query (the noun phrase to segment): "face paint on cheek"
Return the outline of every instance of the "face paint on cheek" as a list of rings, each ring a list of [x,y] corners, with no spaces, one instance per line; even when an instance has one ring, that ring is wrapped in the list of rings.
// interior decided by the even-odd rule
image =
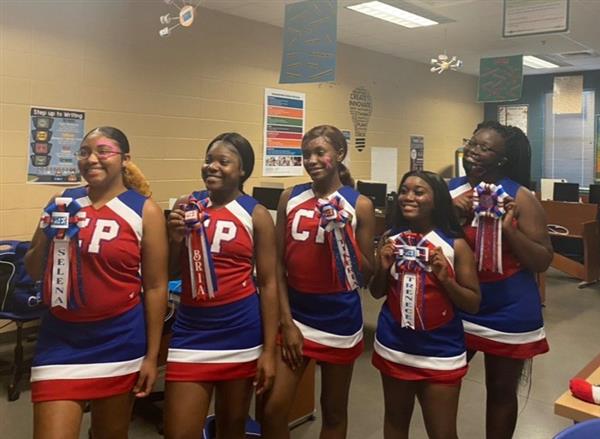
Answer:
[[[324,160],[326,168],[327,169],[331,169],[333,168],[332,161],[331,157],[325,155]]]

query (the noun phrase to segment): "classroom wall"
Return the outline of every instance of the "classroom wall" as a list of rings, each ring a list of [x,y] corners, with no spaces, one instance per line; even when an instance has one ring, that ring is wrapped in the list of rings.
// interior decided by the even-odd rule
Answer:
[[[595,110],[598,114],[600,107],[600,71],[572,72],[560,74],[530,75],[523,78],[522,98],[517,101],[498,103],[491,103],[485,104],[485,120],[497,120],[497,109],[499,105],[509,105],[528,104],[528,123],[527,134],[531,144],[532,150],[531,179],[537,181],[542,177],[544,162],[544,127],[545,99],[546,93],[553,93],[554,76],[583,75],[583,86],[584,90],[595,90]],[[594,163],[590,163],[589,166],[594,166]]]
[[[162,1],[142,2],[0,1],[0,239],[28,239],[35,228],[41,207],[52,195],[61,190],[59,186],[25,184],[27,167],[30,106],[84,110],[86,114],[86,131],[98,125],[113,125],[123,129],[130,139],[133,158],[150,180],[155,199],[165,208],[169,199],[200,187],[199,175],[205,146],[216,134],[232,130],[238,131],[251,141],[257,154],[256,169],[246,188],[270,181],[290,186],[307,178],[262,178],[262,144],[264,87],[270,87],[305,92],[307,97],[307,128],[327,122],[345,129],[353,129],[347,100],[352,89],[363,84],[373,97],[373,110],[367,137],[367,145],[398,147],[398,173],[407,171],[409,135],[425,135],[425,167],[435,171],[448,170],[454,159],[454,150],[482,117],[483,107],[475,101],[477,78],[455,72],[432,75],[427,65],[399,59],[342,44],[338,44],[338,74],[335,84],[295,85],[278,85],[282,32],[279,28],[199,8],[197,20],[190,29],[176,29],[168,39],[158,38],[159,16],[170,10]],[[369,146],[362,153],[353,149],[350,153],[352,175],[362,179],[378,179],[370,171],[370,150]]]

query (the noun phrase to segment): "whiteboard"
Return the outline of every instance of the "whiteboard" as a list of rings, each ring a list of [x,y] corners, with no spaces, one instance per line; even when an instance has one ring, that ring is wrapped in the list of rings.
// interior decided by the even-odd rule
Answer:
[[[397,190],[397,149],[388,147],[371,147],[371,181],[376,182],[387,183],[387,193]]]

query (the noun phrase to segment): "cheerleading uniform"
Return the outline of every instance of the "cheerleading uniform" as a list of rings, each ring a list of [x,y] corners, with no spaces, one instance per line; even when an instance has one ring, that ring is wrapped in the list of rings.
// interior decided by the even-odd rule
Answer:
[[[424,381],[449,385],[458,384],[467,371],[466,352],[462,322],[456,312],[453,304],[434,274],[422,268],[406,271],[394,264],[389,270],[387,298],[382,307],[378,320],[372,359],[372,364],[384,374],[400,380],[413,381]],[[430,249],[440,247],[448,263],[450,276],[454,277],[454,240],[445,236],[442,231],[434,230],[423,236],[421,245]],[[405,297],[402,287],[402,276],[404,272],[413,273],[418,278],[416,291],[413,298]],[[390,232],[388,239],[395,240],[405,230],[395,229]],[[407,302],[414,304],[413,311],[408,313],[404,310]]]
[[[349,291],[340,279],[338,273],[339,269],[329,241],[333,232],[327,232],[320,225],[320,219],[316,211],[318,200],[312,189],[311,182],[293,187],[286,208],[285,264],[287,271],[288,294],[293,321],[304,336],[303,354],[318,361],[337,364],[351,364],[363,351],[363,324],[360,297],[357,289]],[[345,227],[355,254],[360,260],[360,251],[354,239],[357,222],[355,208],[359,193],[350,187],[345,186],[329,196],[329,201],[339,196],[344,211],[348,214],[349,220]]]
[[[505,239],[501,239],[503,273],[484,271],[478,271],[482,298],[479,312],[475,314],[461,313],[465,330],[466,343],[469,350],[478,350],[495,355],[518,359],[527,359],[546,352],[549,350],[545,335],[539,291],[532,272],[523,267],[511,250],[509,242]],[[450,180],[449,187],[452,198],[473,190],[466,177]],[[509,196],[515,200],[521,185],[507,178],[503,178],[497,182]],[[477,229],[471,225],[472,216],[464,226],[467,243],[476,251],[475,246]]]
[[[207,191],[193,193],[194,199],[208,201],[206,211],[208,218],[204,223],[217,281],[214,297],[202,296],[193,297],[187,247],[182,245],[181,262],[182,292],[181,303],[178,309],[167,359],[166,381],[221,381],[248,378],[256,375],[257,361],[262,351],[263,334],[259,299],[253,277],[254,257],[254,246],[252,213],[258,201],[247,195],[242,195],[224,206],[213,208]]]
[[[68,306],[64,308],[55,306],[43,317],[31,372],[32,401],[37,402],[55,400],[84,400],[108,397],[131,391],[135,383],[146,352],[146,331],[144,314],[140,296],[142,288],[141,271],[142,211],[147,198],[132,190],[127,190],[97,209],[92,206],[85,187],[66,189],[62,196],[73,198],[81,207],[80,214],[86,215],[75,238],[79,240],[79,251],[75,253],[80,276],[78,297],[73,294],[73,284],[69,289]],[[52,270],[47,267],[44,277],[44,301],[50,306],[50,286]]]

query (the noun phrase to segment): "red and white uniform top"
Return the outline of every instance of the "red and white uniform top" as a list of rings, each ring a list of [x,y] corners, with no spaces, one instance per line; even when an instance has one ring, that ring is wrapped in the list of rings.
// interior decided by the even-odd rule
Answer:
[[[207,207],[208,219],[204,222],[210,246],[210,251],[217,279],[217,288],[213,298],[200,299],[192,297],[188,255],[187,247],[183,246],[181,254],[182,303],[189,306],[204,307],[221,305],[237,301],[255,293],[256,289],[253,277],[254,259],[254,246],[252,213],[258,202],[249,195],[243,194],[226,205],[215,208],[209,198]],[[209,197],[207,190],[191,194],[196,200],[203,200]]]
[[[142,289],[141,270],[141,246],[143,230],[142,212],[147,198],[133,190],[127,190],[99,208],[94,208],[88,196],[87,186],[65,190],[62,197],[72,197],[81,207],[87,218],[78,232],[80,259],[78,263],[81,275],[84,303],[80,307],[69,309],[53,306],[50,311],[58,318],[68,321],[92,321],[105,319],[121,315],[140,303],[140,293]],[[51,273],[45,272],[45,284]]]
[[[418,280],[420,284],[424,279],[424,284],[411,300],[414,311],[414,324],[416,330],[432,330],[444,325],[453,319],[455,314],[454,306],[447,293],[437,278],[432,272],[422,270],[416,275],[422,277]],[[401,309],[407,300],[404,296],[402,286],[402,271],[398,271],[395,263],[389,270],[387,299],[390,310],[397,323],[404,323]],[[430,251],[437,247],[441,248],[448,264],[448,272],[451,277],[455,277],[454,266],[454,240],[445,236],[441,231],[435,230],[423,235],[423,242],[422,246],[427,247]],[[392,230],[387,239],[396,240],[405,230]]]
[[[285,261],[288,285],[295,290],[304,293],[336,293],[343,292],[347,289],[342,284],[335,268],[335,257],[325,237],[325,230],[320,225],[320,219],[316,211],[318,200],[313,191],[311,183],[306,183],[293,187],[286,208],[286,220]],[[351,219],[346,225],[346,230],[352,238],[355,252],[360,261],[360,251],[354,238],[357,224],[355,208],[359,193],[351,187],[345,186],[329,196],[329,200],[339,195],[343,203],[343,209],[350,215]]]

